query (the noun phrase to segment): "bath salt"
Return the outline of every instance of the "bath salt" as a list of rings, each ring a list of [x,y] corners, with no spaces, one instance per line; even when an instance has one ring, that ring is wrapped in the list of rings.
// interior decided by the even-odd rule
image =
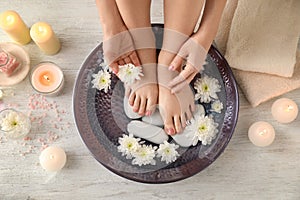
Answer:
[[[12,55],[7,52],[4,51],[0,49],[0,72],[1,72],[7,75],[7,76],[11,76],[17,69],[20,65],[20,63],[15,56]]]

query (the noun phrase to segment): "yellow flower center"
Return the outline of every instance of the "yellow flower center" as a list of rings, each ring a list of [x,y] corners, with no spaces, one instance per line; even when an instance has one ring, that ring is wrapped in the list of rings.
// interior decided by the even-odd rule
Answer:
[[[204,125],[200,125],[202,126],[199,126],[198,130],[199,132],[203,132],[207,130],[207,127]]]
[[[106,79],[102,78],[101,80],[100,78],[100,83],[106,83],[108,81]]]
[[[128,143],[127,146],[128,149],[131,149],[133,145],[132,143]]]
[[[170,153],[170,149],[168,147],[166,150],[165,148],[165,153],[168,154]]]
[[[207,92],[208,90],[209,92],[209,88],[207,84],[204,84],[202,87],[203,91]]]

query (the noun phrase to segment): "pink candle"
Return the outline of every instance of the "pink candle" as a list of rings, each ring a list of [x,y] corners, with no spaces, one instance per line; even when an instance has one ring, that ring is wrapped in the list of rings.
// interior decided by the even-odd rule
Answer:
[[[62,71],[58,66],[53,63],[49,62],[42,62],[34,68],[31,74],[30,80],[33,87],[36,91],[42,94],[47,95],[58,95],[62,89],[64,84],[64,76]]]

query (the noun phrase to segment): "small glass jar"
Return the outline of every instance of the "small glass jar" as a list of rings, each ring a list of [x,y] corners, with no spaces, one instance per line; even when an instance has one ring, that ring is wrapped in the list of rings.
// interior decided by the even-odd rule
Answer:
[[[5,134],[7,138],[13,139],[17,139],[25,137],[30,131],[31,127],[31,123],[29,117],[22,113],[13,109],[9,108],[1,111],[0,112],[0,131]]]
[[[0,72],[1,72],[5,74],[9,77],[10,76],[15,72],[16,72],[18,68],[19,68],[21,64],[15,56],[4,50],[0,48]]]
[[[43,95],[50,96],[56,96],[60,95],[64,87],[64,75],[62,70],[59,66],[52,62],[42,62],[37,65],[31,70],[30,78],[30,82],[34,90]]]

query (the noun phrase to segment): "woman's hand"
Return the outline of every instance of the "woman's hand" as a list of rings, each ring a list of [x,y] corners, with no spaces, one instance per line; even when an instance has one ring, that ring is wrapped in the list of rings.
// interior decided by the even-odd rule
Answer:
[[[136,66],[140,66],[141,64],[137,54],[135,50],[135,47],[133,43],[132,38],[128,30],[124,29],[122,31],[114,35],[109,36],[106,34],[104,34],[103,48],[103,52],[105,61],[110,67],[112,71],[116,74],[118,73],[119,69],[119,65],[122,65],[131,63],[135,65]]]
[[[181,68],[184,63],[184,61],[186,61],[186,65],[184,69],[180,72],[180,74],[173,79],[169,84],[169,87],[173,88],[171,90],[173,94],[179,91],[185,86],[189,84],[193,79],[197,73],[203,69],[203,65],[205,62],[207,52],[204,48],[195,38],[191,37],[182,45],[182,46],[175,57],[172,61],[170,67],[168,69],[173,71],[181,69]]]

